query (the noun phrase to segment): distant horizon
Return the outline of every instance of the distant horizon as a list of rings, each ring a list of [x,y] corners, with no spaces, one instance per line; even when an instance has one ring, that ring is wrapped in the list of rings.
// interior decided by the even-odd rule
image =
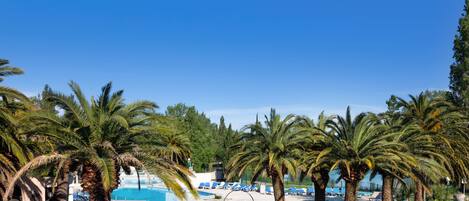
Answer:
[[[0,58],[8,59],[12,66],[20,67],[25,71],[25,75],[6,78],[3,84],[20,90],[29,96],[36,96],[47,83],[55,90],[70,94],[67,84],[70,80],[78,81],[88,97],[96,96],[103,85],[109,81],[113,82],[115,90],[124,89],[128,101],[145,99],[156,102],[160,107],[159,112],[164,112],[167,106],[182,103],[195,107],[207,115],[215,124],[223,114],[227,124],[231,123],[236,130],[254,121],[257,113],[261,117],[273,107],[283,115],[291,113],[315,118],[322,111],[331,114],[342,114],[349,104],[354,113],[366,111],[381,112],[386,109],[385,101],[392,95],[403,97],[426,90],[448,90],[449,80],[449,67],[453,60],[452,43],[457,30],[458,20],[464,7],[464,1],[407,1],[379,2],[368,0],[358,2],[302,1],[293,2],[271,1],[254,1],[220,2],[211,0],[200,2],[161,2],[143,1],[130,4],[123,1],[96,1],[64,2],[53,0],[47,3],[8,1],[0,2],[4,16],[0,21],[5,27],[0,34]]]

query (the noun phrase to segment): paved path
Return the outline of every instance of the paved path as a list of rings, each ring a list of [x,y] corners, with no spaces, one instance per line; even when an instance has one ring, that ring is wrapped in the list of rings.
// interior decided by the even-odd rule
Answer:
[[[230,193],[231,192],[230,190],[218,189],[212,189],[208,190],[200,190],[202,191],[215,194],[223,197],[222,198],[221,200],[215,200],[218,201],[223,201],[227,195],[229,196],[225,199],[228,201],[251,201],[253,197],[255,201],[270,201],[274,200],[274,196],[273,195],[263,194],[256,192],[249,192],[249,195],[247,192],[237,191]],[[286,195],[286,200],[289,201],[314,201],[314,198],[311,196],[300,196]],[[330,201],[343,201],[343,198],[339,197],[329,197],[325,200]],[[361,201],[368,201],[368,199],[366,198],[362,198],[357,200]],[[230,194],[228,195],[229,192]]]

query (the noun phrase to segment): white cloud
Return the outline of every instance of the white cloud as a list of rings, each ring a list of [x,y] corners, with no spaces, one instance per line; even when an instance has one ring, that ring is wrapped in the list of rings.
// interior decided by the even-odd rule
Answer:
[[[267,106],[248,108],[235,108],[217,109],[213,110],[205,111],[205,114],[214,122],[218,123],[221,116],[224,116],[226,125],[227,124],[231,123],[234,129],[239,129],[246,125],[254,122],[257,114],[259,115],[259,119],[262,120],[264,119],[264,115],[269,113],[271,108],[275,108],[277,112],[284,116],[288,114],[305,115],[310,117],[315,118],[323,111],[327,114],[338,114],[343,115],[346,109],[346,106],[338,108],[317,107],[304,105],[285,105],[283,106]],[[357,114],[361,112],[382,112],[386,110],[386,108],[375,106],[365,105],[351,104],[350,106],[353,114]]]

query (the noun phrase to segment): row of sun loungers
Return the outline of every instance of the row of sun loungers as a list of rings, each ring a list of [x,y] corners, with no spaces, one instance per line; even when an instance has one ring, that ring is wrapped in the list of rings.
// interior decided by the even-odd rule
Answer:
[[[235,182],[201,182],[198,188],[201,189],[224,189],[236,191],[243,191],[247,192],[252,191],[259,191],[258,185],[245,185]],[[304,188],[299,188],[291,187],[285,191],[289,195],[314,195],[314,187]],[[331,188],[327,187],[326,190],[326,196],[331,197],[343,197],[345,194],[345,188]],[[370,197],[370,201],[377,201],[382,199],[380,197],[370,193],[358,192],[359,197],[365,196]],[[272,186],[267,186],[265,190],[265,194],[273,194],[273,190]]]
[[[237,191],[257,191],[258,189],[259,188],[255,185],[245,185],[234,182],[235,183],[227,182],[201,182],[198,188],[201,189],[225,189]]]

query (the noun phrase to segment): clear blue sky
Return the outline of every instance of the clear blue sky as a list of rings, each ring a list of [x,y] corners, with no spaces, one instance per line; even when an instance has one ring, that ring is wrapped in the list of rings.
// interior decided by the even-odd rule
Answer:
[[[19,89],[30,95],[37,94],[47,83],[57,90],[69,93],[67,81],[76,80],[89,96],[97,94],[101,86],[108,81],[113,81],[115,88],[124,89],[128,100],[146,99],[155,101],[162,107],[180,102],[194,105],[215,120],[222,114],[237,127],[253,121],[256,113],[264,113],[271,107],[276,107],[280,112],[313,115],[324,109],[329,113],[342,112],[348,104],[356,111],[379,111],[385,109],[385,100],[392,94],[403,96],[427,89],[447,89],[449,66],[452,62],[452,42],[457,29],[457,22],[463,8],[464,0],[404,0],[382,1],[372,0],[336,1],[326,0],[260,1],[252,0],[142,1],[26,1],[0,0],[1,15],[0,55],[26,71],[25,76],[10,78],[4,83]]]

